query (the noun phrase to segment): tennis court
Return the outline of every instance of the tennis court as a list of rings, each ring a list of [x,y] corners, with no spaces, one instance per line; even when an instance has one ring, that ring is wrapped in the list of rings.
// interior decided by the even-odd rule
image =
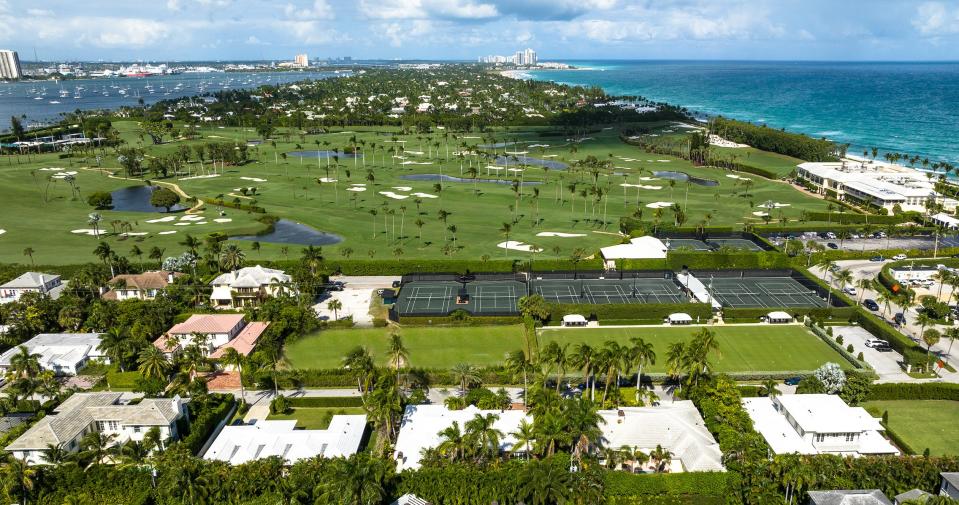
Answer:
[[[694,239],[676,238],[669,238],[665,240],[668,244],[668,249],[673,250],[684,249],[698,251],[708,251],[712,248],[708,244],[702,241]]]
[[[633,279],[534,279],[531,284],[531,292],[540,294],[547,302],[558,303],[621,304],[644,303],[681,303],[685,301],[683,293],[673,280],[661,278],[637,278]]]
[[[750,240],[737,238],[715,238],[707,241],[707,243],[715,249],[725,246],[730,248],[758,252],[763,249],[754,242]]]
[[[474,314],[489,313],[515,313],[518,299],[526,295],[525,283],[514,281],[486,281],[466,283],[465,291],[462,283],[453,281],[414,281],[403,285],[397,298],[396,309],[400,315],[445,315],[461,309]]]
[[[727,277],[699,278],[704,283],[715,298],[725,307],[742,308],[826,307],[827,303],[816,292],[790,277]]]

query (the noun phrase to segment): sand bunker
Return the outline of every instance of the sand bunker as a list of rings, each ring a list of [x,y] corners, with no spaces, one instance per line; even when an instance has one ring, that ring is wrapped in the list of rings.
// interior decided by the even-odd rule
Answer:
[[[382,191],[378,193],[389,198],[401,200],[402,199],[410,198],[409,197],[408,195],[402,195],[395,193],[391,191]]]
[[[364,183],[353,183],[349,185],[352,186],[366,186],[366,184]]]
[[[432,165],[432,162],[423,162],[409,161],[405,161],[400,164],[402,165]]]
[[[775,208],[780,208],[787,207],[791,206],[791,204],[787,204],[776,202],[766,202],[764,203],[756,206],[759,208],[768,208],[766,209]]]
[[[181,222],[177,223],[174,223],[174,226],[188,226],[192,224],[191,222]]]
[[[404,150],[404,152],[405,154],[422,155],[425,153],[421,151]]]
[[[761,217],[768,216],[769,214],[769,213],[761,211],[751,213],[755,216]]]
[[[656,161],[660,162],[671,162],[671,160],[665,159],[660,159]]]
[[[751,146],[743,144],[730,141],[719,136],[714,134],[710,134],[709,138],[709,142],[711,146],[721,147],[728,148],[746,148]]]
[[[347,191],[360,192],[366,191],[368,189],[364,187],[355,186],[355,187],[346,188]]]
[[[646,205],[647,208],[666,208],[670,207],[674,204],[670,202],[665,202],[659,201],[661,202],[654,202]]]
[[[734,174],[727,174],[726,177],[734,179],[745,180],[750,180],[748,179],[750,178],[741,176]]]
[[[168,231],[164,231],[157,233],[160,235],[169,235],[177,233],[177,231],[175,230],[172,230]]]
[[[324,177],[322,177],[318,179],[318,180],[323,183],[333,183],[337,182],[337,179],[335,179]]]
[[[217,218],[213,220],[213,221],[217,223],[227,223],[232,222],[232,219],[228,218]]]
[[[497,247],[512,250],[516,250],[526,252],[534,252],[541,251],[542,249],[532,245],[517,241],[508,241],[497,244]]]
[[[212,174],[208,175],[202,175],[186,177],[181,178],[178,180],[185,180],[200,179],[211,178],[220,177],[221,174]]]
[[[176,220],[176,216],[167,216],[165,217],[147,220],[144,222],[149,223],[153,223],[170,222]]]
[[[437,195],[426,193],[416,192],[418,193],[413,193],[413,196],[416,196],[422,198],[428,198],[432,199],[435,198],[439,198],[439,196]]]
[[[560,232],[540,232],[535,236],[544,237],[560,237],[564,238],[583,237],[587,236],[587,234],[568,233]]]
[[[255,182],[267,182],[267,180],[265,179],[253,177],[240,177],[240,179]]]
[[[398,191],[408,192],[412,190],[412,187],[404,186],[400,186],[396,187],[391,188]]]
[[[128,232],[123,235],[132,236],[144,236],[148,235],[148,232]]]
[[[76,230],[71,230],[71,233],[76,234],[84,234],[90,236],[95,236],[97,233],[97,231],[93,229],[74,229]],[[101,229],[99,233],[99,234],[103,234],[104,233]]]
[[[6,233],[6,230],[4,229],[0,229],[0,235],[2,235]]]
[[[180,216],[180,221],[200,221],[206,218],[202,217],[204,216],[194,215],[185,215],[181,217]]]

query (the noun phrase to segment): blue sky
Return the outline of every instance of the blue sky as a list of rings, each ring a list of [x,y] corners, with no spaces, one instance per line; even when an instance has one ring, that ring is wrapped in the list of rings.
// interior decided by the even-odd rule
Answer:
[[[525,47],[535,48],[542,58],[694,59],[931,60],[959,60],[959,0],[657,0],[239,0],[0,0],[0,47],[20,50],[22,60],[32,60],[34,47],[41,59],[128,60],[289,59],[298,51],[321,57],[347,55],[357,58],[473,59],[484,54],[508,54]]]

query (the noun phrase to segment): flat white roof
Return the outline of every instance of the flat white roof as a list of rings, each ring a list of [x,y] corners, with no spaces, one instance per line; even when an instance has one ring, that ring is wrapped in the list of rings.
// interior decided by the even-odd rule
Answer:
[[[954,217],[942,212],[939,213],[931,217],[933,220],[941,222],[951,227],[959,226],[959,220]]]
[[[21,345],[26,347],[31,354],[40,354],[39,362],[45,369],[53,369],[54,365],[72,367],[89,357],[101,357],[105,355],[98,348],[101,342],[99,333],[60,333],[56,334],[39,334]],[[9,367],[13,356],[19,353],[19,346],[15,346],[0,355],[0,367]]]
[[[776,398],[782,406],[796,421],[799,426],[807,432],[822,433],[832,433],[859,432],[869,430],[885,430],[880,423],[861,407],[849,407],[839,396],[826,394],[794,394],[792,395],[782,395]]]
[[[563,322],[587,322],[586,318],[582,315],[578,314],[569,314],[563,316]]]
[[[251,425],[225,426],[204,455],[204,459],[224,461],[237,465],[250,461],[273,456],[280,456],[286,463],[291,464],[301,459],[306,459],[319,456],[328,458],[339,457],[347,457],[356,453],[362,440],[366,426],[366,415],[335,415],[332,419],[328,428],[324,430],[296,430],[296,420],[259,420]]]
[[[782,414],[774,409],[771,399],[762,397],[758,398],[742,398],[743,405],[753,422],[755,428],[765,439],[775,454],[817,454],[818,452],[811,443],[803,439]]]
[[[770,319],[779,320],[787,319],[791,321],[792,317],[789,313],[783,311],[773,311],[766,316]]]
[[[669,321],[674,321],[678,322],[687,321],[692,321],[692,317],[688,314],[684,313],[673,313],[668,316]]]
[[[633,237],[628,244],[622,244],[601,248],[601,254],[606,259],[662,259],[666,258],[667,252],[667,246],[659,239],[652,236]]]

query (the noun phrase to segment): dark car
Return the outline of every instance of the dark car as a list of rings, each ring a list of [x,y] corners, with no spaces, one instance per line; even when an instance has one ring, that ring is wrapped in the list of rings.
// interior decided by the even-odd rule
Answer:
[[[796,376],[795,377],[791,377],[784,380],[784,385],[794,386],[798,385],[801,381],[803,377]]]
[[[827,242],[827,247],[831,249],[839,249],[838,245],[837,244],[833,242],[829,242],[828,244]]]
[[[879,352],[892,352],[893,348],[887,343],[886,344],[877,346],[874,346],[873,349]]]
[[[871,299],[865,299],[863,302],[864,307],[871,311],[877,311],[879,310],[879,306],[875,300]]]
[[[880,256],[875,256],[870,258],[870,261],[873,262],[880,262],[884,261],[884,260],[883,256],[879,255]]]
[[[899,325],[903,325],[906,324],[906,320],[903,313],[900,312],[895,314],[894,318],[894,322]]]

